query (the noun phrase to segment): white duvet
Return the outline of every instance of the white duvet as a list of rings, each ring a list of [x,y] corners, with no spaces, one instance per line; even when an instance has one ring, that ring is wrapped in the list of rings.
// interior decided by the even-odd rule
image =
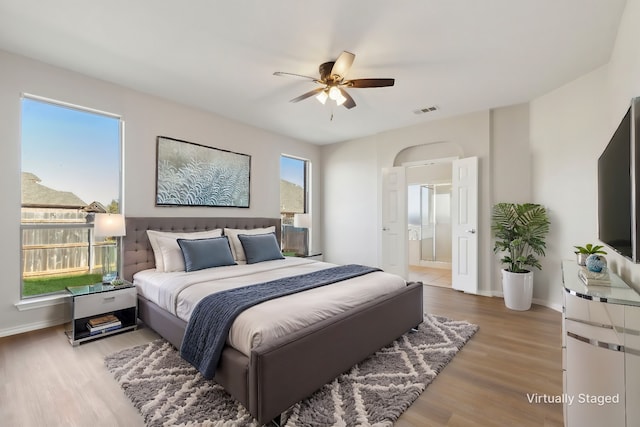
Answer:
[[[261,303],[246,310],[236,318],[229,333],[228,343],[246,355],[250,354],[251,349],[270,340],[283,336],[367,302],[405,286],[405,282],[401,277],[380,271],[333,284]],[[158,272],[154,269],[141,271],[134,275],[134,281],[139,293],[162,308],[182,319],[188,321],[195,306],[201,299],[210,294],[232,288],[265,282],[283,277],[303,274],[335,266],[336,265],[302,258],[287,257],[283,260],[268,261],[259,263],[220,267],[192,272]]]

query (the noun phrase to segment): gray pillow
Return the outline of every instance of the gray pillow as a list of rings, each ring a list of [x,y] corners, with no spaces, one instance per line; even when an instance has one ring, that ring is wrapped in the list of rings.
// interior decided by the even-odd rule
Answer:
[[[213,267],[232,265],[237,265],[231,252],[228,239],[225,235],[221,237],[201,239],[177,239],[177,242],[181,249],[185,263],[185,270],[188,272],[200,270]]]
[[[251,264],[270,260],[285,259],[281,252],[275,233],[266,233],[268,234],[247,235],[239,234],[238,237],[243,247],[246,256],[247,264]]]

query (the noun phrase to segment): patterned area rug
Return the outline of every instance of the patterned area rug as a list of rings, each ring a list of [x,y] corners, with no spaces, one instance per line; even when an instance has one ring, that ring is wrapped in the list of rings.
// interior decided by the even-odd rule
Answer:
[[[426,388],[477,330],[477,326],[464,321],[456,321],[437,316],[427,315],[417,331],[407,333],[319,390],[311,396],[295,405],[282,415],[282,425],[289,427],[316,426],[390,426]],[[181,358],[178,351],[163,339],[106,356],[105,363],[134,405],[142,414],[147,426],[259,426],[246,409],[214,382],[203,379],[197,370]]]

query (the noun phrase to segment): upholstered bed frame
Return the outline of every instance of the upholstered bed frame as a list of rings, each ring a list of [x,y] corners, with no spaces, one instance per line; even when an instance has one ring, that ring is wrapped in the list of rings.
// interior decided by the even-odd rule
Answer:
[[[422,296],[422,284],[410,283],[405,288],[275,341],[253,349],[249,357],[230,347],[225,347],[215,378],[231,395],[244,405],[255,418],[263,424],[275,419],[290,406],[303,399],[360,361],[422,322],[423,317]],[[260,228],[275,225],[278,238],[280,233],[280,220],[271,218],[144,218],[128,217],[126,221],[126,235],[123,246],[123,277],[131,281],[135,272],[155,267],[154,255],[146,233],[148,229],[164,231],[185,232],[200,231],[224,227],[243,229]],[[143,322],[179,349],[187,323],[139,295],[138,315]]]

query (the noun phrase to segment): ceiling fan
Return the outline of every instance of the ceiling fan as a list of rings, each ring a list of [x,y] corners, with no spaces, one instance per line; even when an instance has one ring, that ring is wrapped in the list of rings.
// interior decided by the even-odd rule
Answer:
[[[352,97],[343,88],[361,88],[384,87],[393,86],[395,81],[393,78],[369,78],[346,80],[345,78],[350,69],[355,58],[354,54],[343,50],[337,60],[323,63],[319,67],[320,78],[316,78],[293,73],[281,72],[273,72],[277,76],[290,76],[302,78],[310,80],[323,86],[317,88],[290,100],[290,102],[298,102],[315,95],[319,102],[325,104],[328,98],[335,101],[337,105],[342,105],[349,110],[357,105]]]

